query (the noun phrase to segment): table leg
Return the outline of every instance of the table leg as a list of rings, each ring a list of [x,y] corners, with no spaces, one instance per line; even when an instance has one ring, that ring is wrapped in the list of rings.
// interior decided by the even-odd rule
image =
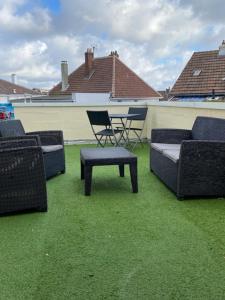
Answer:
[[[124,164],[120,164],[119,167],[119,171],[120,177],[124,177]]]
[[[123,134],[126,136],[123,137],[125,141],[125,147],[128,143],[129,145],[129,139],[127,130],[126,126],[127,122],[124,122],[122,118],[121,117],[121,122],[123,129]]]
[[[138,188],[137,173],[137,161],[135,162],[133,162],[129,164],[130,172],[131,179],[132,189],[133,193],[137,193],[138,192]]]
[[[80,162],[80,166],[81,176],[81,180],[85,179],[84,178],[84,165],[81,159]]]
[[[91,194],[92,177],[92,166],[84,166],[84,171],[85,187],[85,195],[88,196]]]
[[[123,131],[122,132],[120,135],[119,139],[117,140],[116,138],[116,142],[115,144],[116,146],[120,146],[124,145],[126,148],[126,146],[129,142],[128,134],[126,129],[126,125],[127,121],[126,124],[123,120],[123,118],[118,118],[120,121],[121,127]],[[121,141],[123,138],[124,142],[122,145]],[[118,123],[112,123],[112,125],[115,124],[120,124]],[[119,126],[118,128],[120,128]]]

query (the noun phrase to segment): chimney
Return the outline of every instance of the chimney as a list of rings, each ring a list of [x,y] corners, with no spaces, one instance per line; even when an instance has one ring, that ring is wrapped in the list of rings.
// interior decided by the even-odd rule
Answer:
[[[108,55],[111,56],[117,56],[115,57],[119,58],[119,55],[117,51],[110,51],[112,52]]]
[[[224,39],[222,43],[219,47],[219,56],[225,56],[225,41]]]
[[[88,48],[86,52],[85,53],[85,77],[88,77],[89,78],[92,73],[94,64],[94,54],[91,48]]]
[[[170,99],[169,98],[170,92],[170,87],[168,88],[166,88],[165,95],[166,100]]]
[[[69,84],[68,83],[68,65],[67,61],[62,61],[61,64],[61,70],[62,82],[62,86],[61,90],[64,91],[68,88]]]
[[[11,82],[14,84],[16,84],[16,74],[11,74]]]

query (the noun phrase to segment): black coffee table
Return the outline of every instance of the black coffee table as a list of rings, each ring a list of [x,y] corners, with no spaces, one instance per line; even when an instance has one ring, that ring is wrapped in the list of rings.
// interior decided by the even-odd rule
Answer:
[[[80,151],[81,173],[81,179],[85,179],[85,195],[91,195],[92,175],[92,169],[94,166],[113,165],[119,165],[119,173],[121,177],[124,177],[124,165],[128,163],[130,170],[131,181],[132,187],[132,191],[136,193],[138,192],[137,171],[137,157],[124,148],[122,147],[111,147],[107,148],[82,148]]]

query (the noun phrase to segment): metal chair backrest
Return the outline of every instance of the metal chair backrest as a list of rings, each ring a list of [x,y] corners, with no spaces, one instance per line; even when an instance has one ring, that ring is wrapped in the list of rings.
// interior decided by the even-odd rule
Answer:
[[[126,119],[131,120],[144,121],[146,118],[147,113],[148,109],[147,107],[142,108],[138,107],[129,107],[128,114],[138,114],[138,116],[129,117]]]
[[[108,113],[108,111],[87,111],[87,114],[91,125],[98,126],[111,126],[111,122]]]

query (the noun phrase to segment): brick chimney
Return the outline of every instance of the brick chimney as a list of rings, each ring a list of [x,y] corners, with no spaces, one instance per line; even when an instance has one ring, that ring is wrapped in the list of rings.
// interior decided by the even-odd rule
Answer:
[[[93,72],[94,62],[94,54],[91,48],[88,48],[86,52],[85,53],[85,77],[89,78]]]

